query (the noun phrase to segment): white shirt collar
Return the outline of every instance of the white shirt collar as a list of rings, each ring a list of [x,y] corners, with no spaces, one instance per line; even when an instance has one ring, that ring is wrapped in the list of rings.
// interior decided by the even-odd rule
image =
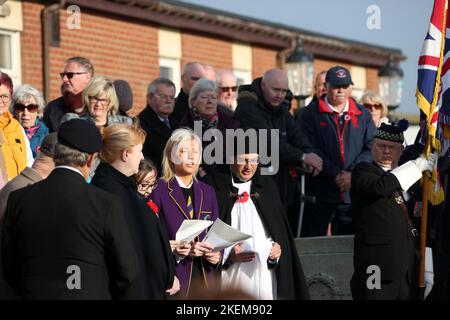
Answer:
[[[64,165],[58,165],[60,166],[56,166],[55,169],[61,168],[70,170],[78,173],[82,176],[83,176],[83,178],[84,180],[84,175],[82,173],[82,172],[77,169],[76,168]]]
[[[192,180],[189,184],[189,185],[186,186],[181,179],[177,176],[175,176],[176,179],[180,187],[187,189],[191,188],[191,187],[193,183],[193,178]]]
[[[327,104],[331,111],[335,112],[335,113],[341,114],[345,112],[348,112],[349,107],[349,103],[348,98],[345,105],[345,106],[342,111],[343,112],[339,113],[339,112],[335,107],[331,105],[326,95],[325,100],[326,104]]]

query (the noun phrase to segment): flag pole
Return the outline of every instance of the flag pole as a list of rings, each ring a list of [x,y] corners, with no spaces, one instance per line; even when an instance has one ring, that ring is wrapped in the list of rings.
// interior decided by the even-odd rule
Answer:
[[[426,248],[427,228],[428,206],[428,197],[429,179],[426,173],[424,171],[423,178],[422,211],[421,225],[420,242],[420,254],[419,277],[419,288],[425,288],[425,281],[424,277],[425,273],[425,252]],[[423,291],[421,289],[421,294]]]

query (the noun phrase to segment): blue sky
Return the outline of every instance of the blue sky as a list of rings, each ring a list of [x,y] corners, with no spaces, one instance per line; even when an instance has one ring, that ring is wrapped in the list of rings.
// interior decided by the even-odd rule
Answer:
[[[419,112],[415,102],[415,94],[417,79],[417,63],[423,40],[428,29],[429,21],[434,1],[429,0],[297,0],[182,0],[187,2],[217,9],[236,13],[242,15],[270,21],[331,35],[387,47],[400,49],[407,58],[400,66],[404,70],[403,94],[399,112]],[[380,7],[381,29],[369,30],[366,25],[370,14],[366,13],[367,8],[372,5]]]

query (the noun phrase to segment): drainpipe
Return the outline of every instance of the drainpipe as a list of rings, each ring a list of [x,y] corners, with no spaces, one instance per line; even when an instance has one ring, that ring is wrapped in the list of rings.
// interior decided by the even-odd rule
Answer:
[[[60,10],[60,4],[56,3],[49,6],[44,9],[41,13],[42,38],[42,55],[43,77],[43,88],[44,98],[47,103],[50,97],[50,77],[49,56],[50,38],[49,40],[50,30],[50,24],[49,20],[51,17],[51,13],[56,10]]]
[[[295,49],[296,45],[296,40],[298,36],[298,34],[293,32],[291,42],[291,46],[288,48],[282,50],[277,53],[277,67],[282,70],[285,70],[285,65],[287,56]]]

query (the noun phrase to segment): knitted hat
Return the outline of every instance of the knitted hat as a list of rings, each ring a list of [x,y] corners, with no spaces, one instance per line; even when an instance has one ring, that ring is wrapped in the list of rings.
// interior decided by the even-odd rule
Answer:
[[[394,142],[403,143],[404,141],[404,137],[403,132],[408,128],[409,124],[407,120],[403,119],[393,124],[389,124],[381,123],[381,125],[376,132],[374,137],[380,139]]]

